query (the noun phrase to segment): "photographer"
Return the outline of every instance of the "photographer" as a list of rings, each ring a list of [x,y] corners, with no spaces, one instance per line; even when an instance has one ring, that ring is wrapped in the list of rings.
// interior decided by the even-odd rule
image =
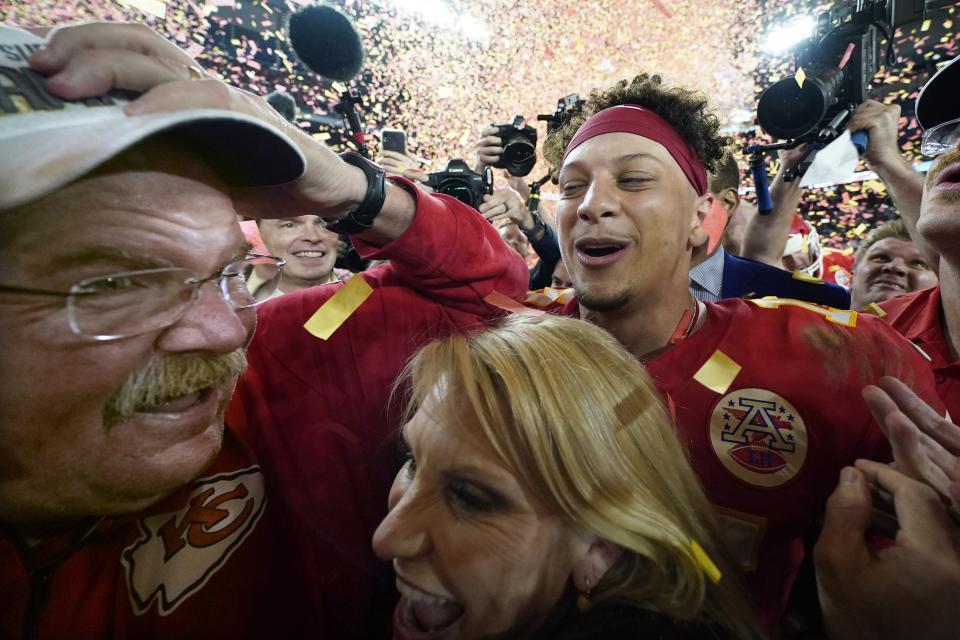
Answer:
[[[507,236],[521,233],[541,260],[530,270],[529,290],[539,290],[551,285],[553,272],[560,259],[560,252],[556,232],[538,216],[531,212],[529,206],[530,190],[523,178],[512,176],[505,172],[510,187],[499,189],[491,196],[485,196],[479,210],[488,220],[503,231],[502,226],[515,225],[517,229],[506,229]],[[503,152],[497,126],[489,126],[482,131],[481,138],[476,145],[475,171],[481,172],[487,167],[498,163]],[[526,253],[511,245],[526,258]]]

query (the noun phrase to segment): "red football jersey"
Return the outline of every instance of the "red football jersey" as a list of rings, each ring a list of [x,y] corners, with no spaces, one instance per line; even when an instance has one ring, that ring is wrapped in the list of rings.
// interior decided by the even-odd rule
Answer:
[[[173,638],[249,638],[294,637],[299,630],[318,628],[295,560],[290,554],[290,526],[267,491],[263,472],[228,429],[220,455],[202,477],[154,507],[142,513],[93,521],[57,536],[49,535],[33,546],[8,531],[0,533],[0,639],[128,638],[166,640]]]
[[[861,396],[861,389],[886,374],[899,378],[939,409],[929,364],[919,352],[876,317],[791,300],[769,298],[754,300],[731,299],[709,304],[705,323],[697,332],[650,361],[646,367],[669,406],[707,496],[717,509],[735,559],[745,572],[745,580],[768,628],[776,629],[803,555],[801,536],[820,513],[838,481],[841,468],[860,458],[889,461],[890,449]],[[570,316],[579,313],[575,299],[564,306],[540,300],[539,305]]]
[[[886,314],[884,319],[896,330],[919,347],[930,357],[938,394],[954,422],[960,420],[960,360],[952,360],[943,332],[942,319],[941,289],[939,285],[928,289],[894,297],[879,304]]]

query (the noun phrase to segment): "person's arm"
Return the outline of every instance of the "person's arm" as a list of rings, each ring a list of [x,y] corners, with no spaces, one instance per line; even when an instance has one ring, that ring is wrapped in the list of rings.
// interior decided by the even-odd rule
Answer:
[[[561,257],[557,236],[553,229],[545,223],[543,232],[538,241],[531,240],[531,246],[541,258],[531,271],[529,286],[530,290],[539,290],[551,285],[553,273]]]
[[[481,133],[481,137],[475,145],[475,154],[474,171],[481,174],[486,167],[495,165],[499,160],[503,150],[497,128],[491,125],[484,128]]]
[[[951,520],[936,494],[928,487],[883,464],[860,459],[855,466],[842,469],[840,482],[827,504],[825,523],[814,553],[822,612],[830,638],[834,640],[853,640],[881,638],[888,640],[952,640],[960,636],[960,620],[955,609],[960,599],[960,527]],[[870,487],[876,487],[891,495],[899,528],[894,546],[877,551],[871,549],[866,542],[874,503]]]
[[[104,94],[112,88],[146,92],[124,108],[129,116],[192,108],[211,108],[235,111],[257,118],[280,130],[293,140],[306,159],[305,173],[297,180],[281,187],[241,189],[232,191],[238,213],[254,218],[268,210],[274,217],[294,217],[306,211],[331,219],[341,219],[362,202],[366,189],[366,178],[361,170],[345,163],[331,150],[279,115],[263,99],[212,78],[192,80],[198,66],[187,54],[155,32],[142,25],[92,23],[57,30],[44,49],[32,56],[30,63],[33,69],[48,76],[48,90],[62,98],[77,99]],[[413,221],[416,200],[405,189],[389,183],[384,204],[372,228],[362,235],[367,242],[382,245],[400,237]]]
[[[799,177],[790,182],[784,181],[784,174],[802,158],[807,145],[801,145],[795,149],[781,152],[779,169],[770,186],[770,193],[773,204],[773,211],[767,215],[754,215],[747,224],[740,256],[783,269],[782,257],[789,235],[794,213],[799,205],[802,192]]]
[[[425,298],[443,306],[479,315],[489,315],[490,307],[482,301],[489,294],[496,291],[518,301],[524,300],[527,291],[528,273],[523,259],[501,239],[496,229],[472,208],[450,196],[424,194],[401,178],[391,178],[397,184],[406,183],[415,195],[417,214],[406,231],[394,240],[381,246],[368,241],[365,234],[354,236],[354,244],[360,255],[369,260],[389,260],[390,264],[376,276],[385,282],[398,284],[413,289]]]
[[[917,233],[916,226],[919,214],[924,182],[923,176],[913,168],[900,151],[898,141],[899,124],[901,109],[897,104],[887,105],[868,99],[856,109],[847,126],[850,131],[866,131],[869,136],[869,143],[863,157],[869,167],[884,182],[898,212],[903,219],[915,244],[919,248],[934,270],[938,271],[939,255],[929,247]]]
[[[896,464],[899,470],[915,480],[926,483],[938,493],[956,519],[960,523],[960,428],[924,401],[909,387],[900,380],[893,377],[883,377],[874,385],[867,386],[863,391],[863,396],[874,417],[890,444]]]
[[[232,190],[237,211],[254,218],[266,211],[273,217],[293,217],[307,211],[328,219],[342,218],[362,203],[368,183],[362,171],[342,161],[334,152],[285,120],[262,99],[214,79],[189,80],[196,65],[188,55],[155,32],[141,25],[92,23],[58,30],[44,50],[31,59],[31,66],[48,76],[51,91],[67,99],[98,95],[115,88],[147,92],[124,109],[131,116],[189,108],[215,108],[236,111],[259,119],[282,131],[294,141],[306,159],[304,175],[287,186]],[[418,191],[409,183],[403,186],[387,181],[385,202],[371,229],[353,236],[354,245],[365,258],[389,259],[405,266],[410,285],[423,292],[435,286],[434,299],[450,303],[463,302],[475,313],[488,313],[480,300],[495,289],[520,301],[525,297],[528,274],[523,261],[502,242],[495,230],[470,208],[451,198],[431,196]],[[416,221],[419,201],[426,220]],[[391,250],[381,253],[375,250],[390,245]]]

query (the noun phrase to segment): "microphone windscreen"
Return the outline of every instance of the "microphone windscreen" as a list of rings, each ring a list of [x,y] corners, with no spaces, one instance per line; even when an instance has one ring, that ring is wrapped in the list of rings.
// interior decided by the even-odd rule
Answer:
[[[296,103],[293,97],[287,93],[279,91],[273,91],[265,96],[265,100],[281,115],[289,122],[295,122],[297,113]]]
[[[325,78],[346,82],[355,77],[363,66],[364,51],[359,35],[348,18],[333,7],[322,5],[313,5],[305,8],[291,15],[289,22],[289,34],[290,42],[298,58],[314,72]]]

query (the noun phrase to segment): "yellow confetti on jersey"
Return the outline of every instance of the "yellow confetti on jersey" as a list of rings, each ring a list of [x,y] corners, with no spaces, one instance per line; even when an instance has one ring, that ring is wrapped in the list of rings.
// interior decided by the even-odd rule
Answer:
[[[374,291],[361,275],[355,275],[346,281],[344,285],[316,311],[303,326],[312,335],[323,340],[327,340],[356,310]]]
[[[741,366],[720,350],[716,350],[694,375],[694,380],[718,394],[725,394],[741,370]]]

